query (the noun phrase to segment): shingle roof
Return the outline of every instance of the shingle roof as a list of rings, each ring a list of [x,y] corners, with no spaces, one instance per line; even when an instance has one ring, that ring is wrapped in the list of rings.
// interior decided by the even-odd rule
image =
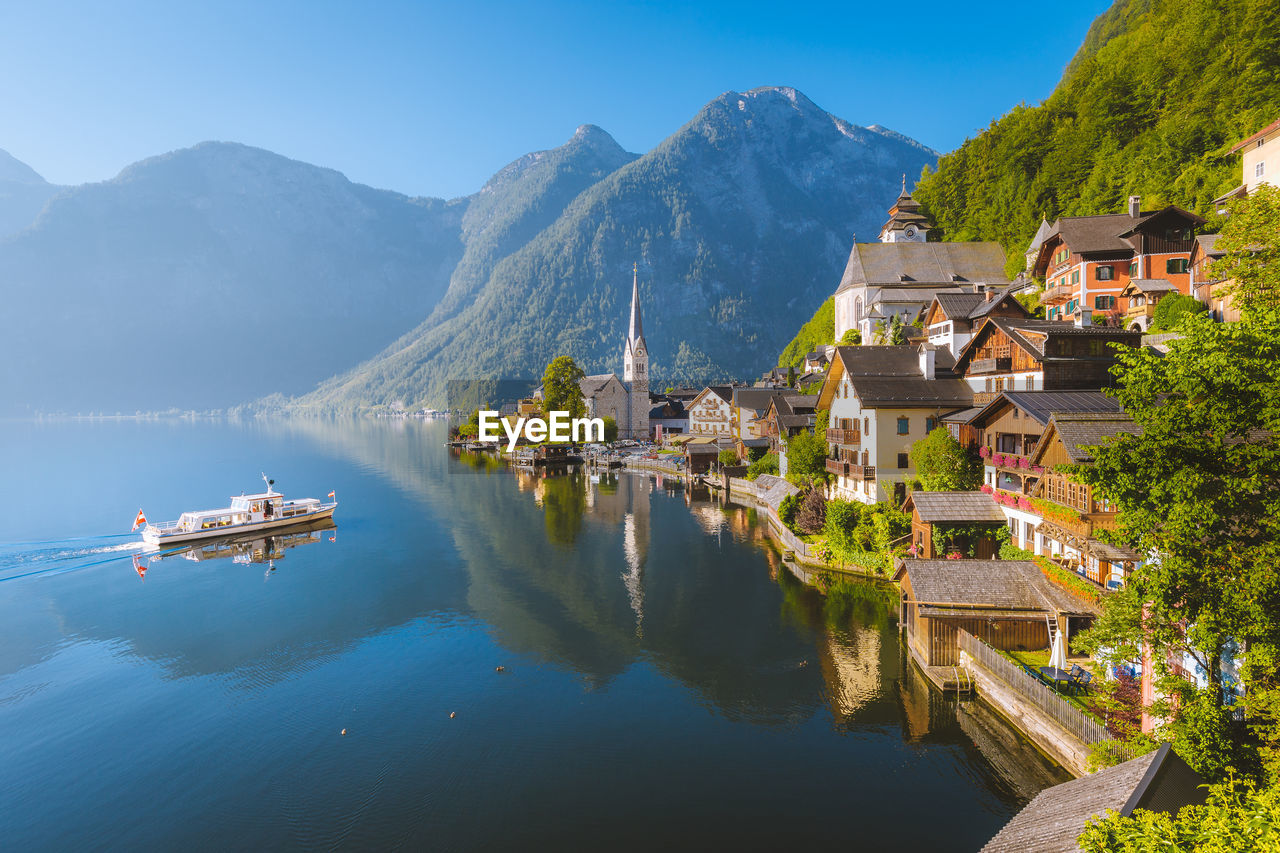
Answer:
[[[1053,229],[1049,222],[1042,217],[1042,221],[1028,246],[1027,253],[1037,252],[1044,241]]]
[[[913,505],[921,520],[927,523],[942,522],[982,522],[1005,523],[1006,518],[992,496],[983,492],[937,491],[915,491],[908,496],[907,503]]]
[[[1093,461],[1093,453],[1086,448],[1101,445],[1105,440],[1122,433],[1137,435],[1142,431],[1126,414],[1120,413],[1111,414],[1094,413],[1090,414],[1056,414],[1051,418],[1054,426],[1071,462],[1075,464],[1086,464]]]
[[[1177,290],[1175,286],[1166,279],[1131,279],[1124,289],[1127,290],[1131,287],[1143,293],[1150,293],[1165,292]]]
[[[1237,144],[1231,149],[1231,153],[1236,153],[1251,143],[1277,129],[1280,128],[1280,119],[1279,119],[1251,135]]]
[[[583,377],[579,382],[580,387],[584,396],[592,396],[597,393],[607,385],[612,380],[617,379],[615,374],[610,373],[608,374],[588,375]]]
[[[958,291],[938,293],[935,298],[946,317],[953,320],[958,319],[967,319],[971,313],[987,300],[984,294]]]
[[[911,283],[921,286],[955,285],[970,282],[1007,283],[1004,271],[1005,259],[1003,248],[997,242],[955,242],[946,243],[860,243],[853,246],[838,290],[861,285],[883,285],[899,288]]]
[[[920,376],[919,359],[918,353],[913,347],[903,346],[869,345],[865,346],[841,346],[837,348],[837,355],[841,359],[846,376]]]
[[[1118,402],[1100,391],[1006,391],[989,403],[984,409],[993,413],[999,407],[1002,399],[1015,406],[1043,426],[1047,425],[1053,413],[1119,413],[1121,408]]]
[[[894,376],[853,376],[849,378],[855,394],[864,406],[890,404],[902,408],[947,406],[966,407],[972,404],[973,392],[967,383],[959,379],[938,379],[928,380],[918,375],[914,377]]]
[[[1073,853],[1079,849],[1077,840],[1092,816],[1104,816],[1109,809],[1128,817],[1137,807],[1169,814],[1186,805],[1205,802],[1205,792],[1199,786],[1204,782],[1172,752],[1167,742],[1157,750],[1123,763],[1044,790],[1007,823],[982,849],[981,853]]]
[[[909,576],[912,593],[916,601],[921,602],[921,613],[925,616],[928,605],[945,608],[956,605],[971,605],[996,609],[1095,615],[1100,612],[1096,604],[1073,595],[1064,588],[1050,582],[1034,563],[1026,561],[982,560],[967,559],[951,560],[908,560],[903,561],[899,573]]]
[[[1216,245],[1221,235],[1219,234],[1203,234],[1195,236],[1195,240],[1203,254],[1210,257],[1221,257],[1226,253],[1216,249]]]

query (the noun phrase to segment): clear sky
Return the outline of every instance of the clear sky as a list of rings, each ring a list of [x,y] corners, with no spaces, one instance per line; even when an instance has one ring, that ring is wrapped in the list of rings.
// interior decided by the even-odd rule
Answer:
[[[1092,21],[1110,3],[1082,0],[1056,5],[1047,19],[1044,3],[978,2],[785,3],[717,2],[391,2],[157,2],[65,3],[54,0],[0,1],[0,146],[57,184],[104,180],[138,159],[211,139],[241,142],[342,171],[352,180],[416,195],[456,196],[474,192],[497,169],[526,152],[560,145],[583,123],[599,124],[631,152],[648,151],[722,92],[764,85],[792,85],[828,111],[859,125],[883,124],[945,153],[1019,102],[1037,103],[1049,94]]]

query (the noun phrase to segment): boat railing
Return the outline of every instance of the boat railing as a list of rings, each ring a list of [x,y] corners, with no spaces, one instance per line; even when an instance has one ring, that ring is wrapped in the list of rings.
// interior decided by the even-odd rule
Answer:
[[[166,522],[156,522],[150,523],[150,526],[159,531],[175,530],[181,527],[181,521],[168,521]]]

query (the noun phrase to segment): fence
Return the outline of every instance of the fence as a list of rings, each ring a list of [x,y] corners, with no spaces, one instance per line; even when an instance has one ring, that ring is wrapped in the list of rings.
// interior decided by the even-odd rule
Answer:
[[[961,629],[958,634],[960,648],[994,677],[1000,680],[1085,744],[1089,744],[1113,739],[1105,726],[1087,715],[1058,695],[1032,675],[985,643]]]

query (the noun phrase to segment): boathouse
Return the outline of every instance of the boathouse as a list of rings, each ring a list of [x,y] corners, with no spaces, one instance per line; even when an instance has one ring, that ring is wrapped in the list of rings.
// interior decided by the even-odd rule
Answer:
[[[1048,649],[1052,632],[1066,631],[1065,642],[1077,631],[1087,627],[1100,612],[1096,605],[1051,582],[1034,562],[994,560],[901,560],[895,577],[902,591],[902,620],[910,653],[922,667],[952,667],[959,664],[958,630],[963,629],[999,651]]]
[[[998,549],[997,531],[1007,525],[1005,516],[991,495],[981,492],[935,492],[917,491],[909,494],[903,505],[903,511],[911,516],[912,526],[911,540],[915,555],[921,559],[931,559],[951,553],[982,559],[990,559],[996,556]]]

